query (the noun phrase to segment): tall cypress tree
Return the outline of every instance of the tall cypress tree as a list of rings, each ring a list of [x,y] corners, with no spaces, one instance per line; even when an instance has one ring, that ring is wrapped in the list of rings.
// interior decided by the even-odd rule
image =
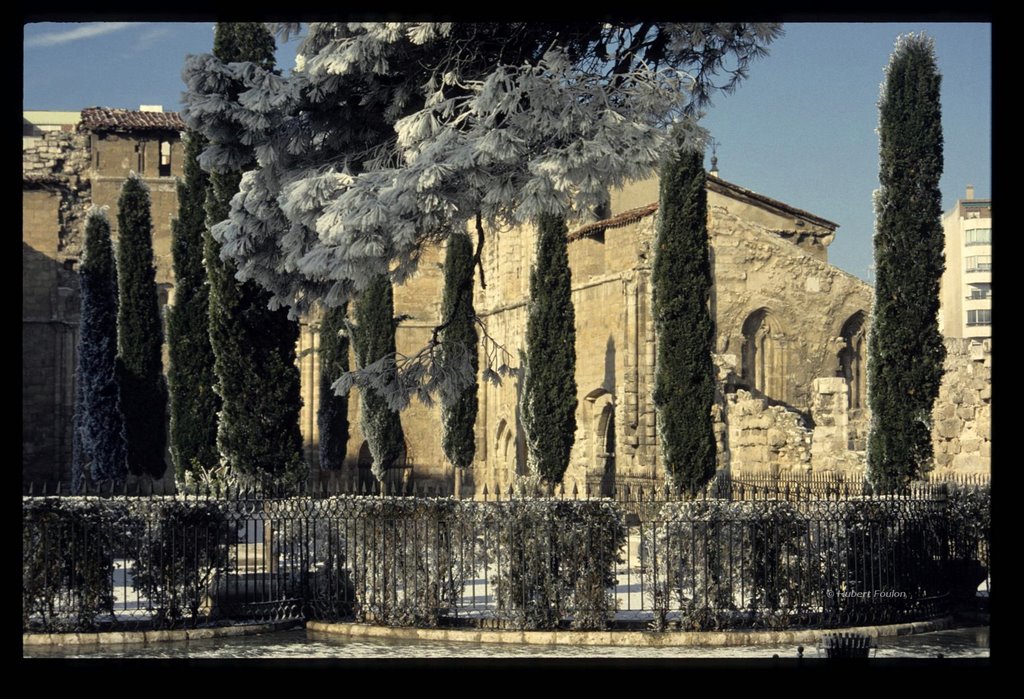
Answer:
[[[354,346],[360,365],[364,367],[387,356],[393,356],[396,351],[395,326],[392,285],[386,275],[378,275],[367,287],[356,302],[354,314],[356,325],[353,337]],[[391,409],[384,398],[371,388],[360,389],[361,427],[373,459],[372,472],[379,482],[383,482],[388,470],[397,466],[404,447],[404,436],[399,413]]]
[[[86,229],[84,258],[80,270],[81,300],[81,320],[77,359],[77,394],[75,407],[72,470],[72,491],[78,493],[90,489],[122,485],[127,475],[127,453],[124,421],[120,403],[117,361],[117,278],[109,225],[105,213],[95,209],[89,216]]]
[[[931,428],[932,407],[941,383],[945,350],[938,328],[939,286],[944,267],[944,243],[939,183],[943,168],[943,139],[941,123],[940,84],[932,40],[924,36],[907,35],[899,38],[889,63],[880,103],[880,187],[876,195],[876,229],[874,239],[876,275],[875,300],[869,343],[869,398],[872,414],[868,446],[869,475],[873,483],[886,492],[902,489],[914,478],[930,468],[932,459]]]
[[[335,395],[331,387],[334,381],[349,370],[349,340],[344,332],[348,306],[344,305],[325,309],[319,332],[320,374],[318,417],[319,439],[319,465],[322,470],[340,470],[344,464],[349,436],[348,405],[347,395]]]
[[[661,167],[658,235],[653,266],[653,307],[657,338],[657,365],[653,398],[657,411],[661,452],[667,475],[675,488],[694,495],[715,473],[715,444],[712,426],[712,409],[714,397],[714,367],[712,358],[713,326],[709,304],[712,283],[708,242],[705,177],[702,152],[680,142]]]
[[[478,336],[475,323],[476,317],[473,305],[473,285],[474,267],[472,243],[464,230],[456,230],[449,237],[445,263],[445,282],[442,304],[442,366],[463,375],[469,373],[473,379],[459,391],[443,392],[441,398],[442,418],[442,447],[447,458],[455,468],[466,468],[471,464],[475,454],[475,424],[478,408]]]
[[[220,463],[216,440],[220,400],[215,391],[214,357],[209,338],[209,293],[203,259],[204,237],[206,216],[205,207],[209,177],[200,167],[197,159],[206,144],[204,138],[196,132],[190,132],[185,143],[184,178],[177,183],[179,207],[178,218],[173,222],[171,247],[175,280],[175,303],[168,311],[168,323],[170,414],[170,450],[178,478],[182,480],[186,472],[198,467],[209,471]]]
[[[296,365],[295,348],[299,333],[298,324],[288,318],[287,309],[269,310],[270,294],[251,281],[242,283],[235,279],[235,265],[220,259],[220,247],[207,230],[204,239],[204,255],[210,286],[209,302],[210,340],[214,355],[217,390],[222,402],[217,438],[221,459],[235,473],[261,484],[294,483],[303,476],[302,441],[299,425],[301,404],[299,371]],[[274,41],[261,23],[217,23],[213,52],[222,61],[252,61],[271,69],[274,61]],[[237,193],[244,165],[237,170],[211,173],[206,209],[208,229],[228,217],[231,198]],[[250,165],[256,162],[250,153]]]
[[[123,185],[118,204],[118,242],[117,259],[119,290],[118,323],[118,356],[122,371],[120,383],[122,408],[125,420],[129,469],[132,474],[160,478],[166,469],[164,454],[167,442],[167,388],[162,366],[162,347],[163,335],[159,310],[153,258],[151,212],[149,189],[134,172]]]
[[[531,272],[529,310],[526,339],[526,372],[523,389],[522,413],[531,470],[549,484],[560,483],[568,466],[576,430],[575,411],[577,404],[577,388],[575,378],[575,317],[571,294],[571,272],[568,264],[567,241],[567,228],[563,218],[546,214],[539,218],[536,262]]]

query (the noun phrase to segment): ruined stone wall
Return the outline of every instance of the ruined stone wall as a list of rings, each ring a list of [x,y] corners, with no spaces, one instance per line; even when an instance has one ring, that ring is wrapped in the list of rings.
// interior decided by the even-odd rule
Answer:
[[[767,471],[781,475],[800,475],[811,471],[812,432],[800,414],[781,406],[769,405],[765,399],[756,397],[741,389],[726,395],[726,419],[730,449],[730,467],[733,477],[741,478],[744,473],[763,473]]]
[[[932,433],[936,475],[944,473],[973,474],[991,473],[992,383],[992,369],[991,340],[977,341],[947,338],[945,342],[946,349],[945,372],[933,413]]]
[[[27,481],[52,483],[69,478],[70,467],[77,339],[80,306],[78,274],[75,268],[81,254],[85,215],[89,202],[88,181],[82,177],[86,161],[80,135],[56,131],[47,133],[30,147],[23,150],[22,259],[22,478]]]
[[[815,473],[842,473],[848,476],[862,474],[866,464],[862,442],[857,436],[863,429],[861,411],[856,411],[856,415],[848,408],[849,390],[847,382],[841,377],[824,377],[813,380],[814,399],[811,412],[814,425],[812,439],[811,464]]]
[[[870,310],[870,288],[766,226],[746,220],[723,196],[708,214],[715,285],[712,296],[720,384],[713,416],[720,468],[799,471],[843,463],[841,425],[822,420],[820,446],[812,447],[809,417],[841,412],[831,403],[846,399],[836,379],[820,390],[814,379],[837,376],[840,328],[855,312]],[[577,432],[565,487],[594,492],[610,484],[648,486],[662,482],[653,393],[656,348],[652,312],[650,270],[657,219],[652,216],[576,239],[569,246],[577,338]],[[536,242],[534,229],[488,230],[483,255],[486,289],[477,282],[474,301],[492,341],[481,343],[480,366],[506,362],[517,368],[525,345],[529,278]],[[159,163],[158,140],[111,135],[93,138],[89,172],[68,189],[73,199],[109,205],[116,236],[116,202],[127,171],[140,168],[152,194],[157,279],[166,300],[172,300],[171,222],[178,206],[173,177],[150,177],[149,165]],[[526,469],[526,453],[519,413],[520,376],[510,376],[499,385],[482,383],[476,432],[477,457],[462,481],[466,495],[507,489]],[[68,229],[59,213],[68,196],[60,189],[26,192],[26,231],[26,319],[54,315],[54,290],[61,287],[57,251],[71,250]],[[424,346],[440,319],[444,250],[427,252],[415,277],[395,291],[396,315],[406,316],[397,331],[398,352],[412,356]],[[27,331],[23,352],[39,360],[22,381],[33,395],[64,396],[49,402],[25,399],[25,416],[36,424],[61,411],[70,416],[73,403],[73,359],[57,346],[52,329]],[[415,402],[401,415],[413,477],[419,485],[450,484],[454,476],[442,453],[440,409]],[[758,309],[769,309],[777,328],[779,392],[753,396],[743,389],[743,323]],[[318,462],[319,348],[318,319],[304,319],[298,349],[304,406],[300,418],[309,464]],[[349,399],[350,437],[342,481],[359,479],[362,447],[357,390]],[[657,200],[657,188],[649,182],[629,196],[613,193],[614,210]],[[61,461],[50,446],[33,452],[26,439],[26,461]],[[57,445],[53,431],[32,431],[39,444]],[[181,174],[180,143],[173,143],[172,174]],[[77,297],[64,303],[64,314],[77,313]],[[789,224],[778,216],[766,222],[778,228]],[[72,370],[57,381],[57,363]],[[46,247],[45,265],[32,245]],[[44,343],[54,347],[47,356],[39,352]],[[854,431],[847,412],[847,439]],[[72,335],[60,347],[75,347]],[[37,235],[53,238],[43,246]],[[47,310],[29,312],[31,304]],[[66,327],[77,326],[77,314]]]
[[[717,351],[742,357],[744,350],[744,325],[753,314],[763,309],[770,320],[774,353],[768,373],[765,397],[808,414],[812,408],[814,378],[836,376],[839,372],[839,352],[844,346],[840,338],[843,326],[854,314],[871,312],[872,290],[866,283],[801,251],[796,245],[771,235],[770,231],[742,220],[726,209],[715,207],[709,211],[715,285],[713,291],[712,306],[717,328]],[[741,359],[740,374],[746,370]]]
[[[763,225],[744,219],[725,206],[716,206],[708,215],[715,285],[711,307],[716,320],[720,384],[713,418],[719,449],[719,466],[753,470],[807,471],[811,466],[813,424],[809,419],[818,398],[813,380],[838,375],[841,328],[853,314],[870,311],[871,289],[867,284],[828,265],[817,251],[809,251]],[[650,267],[658,217],[649,215],[627,224],[595,231],[569,244],[577,338],[577,433],[565,481],[567,493],[574,489],[596,491],[612,477],[616,485],[656,485],[663,482],[653,401],[656,343],[652,313]],[[535,233],[528,228],[489,234],[483,258],[488,289],[477,289],[476,304],[492,336],[516,357],[525,349],[526,312]],[[470,478],[478,494],[483,485],[504,490],[527,468],[518,412],[519,382],[510,378],[501,385],[482,387],[476,462]],[[742,389],[743,322],[752,312],[769,307],[782,331],[774,339],[784,346],[777,367],[783,391],[755,396]],[[618,212],[651,203],[658,195],[649,181],[612,193],[612,207]],[[833,435],[829,439],[830,464],[845,463],[848,444]],[[428,443],[439,437],[422,433],[414,438]],[[794,222],[776,217],[777,228]]]
[[[53,482],[69,477],[73,413],[75,357],[79,316],[79,289],[77,272],[62,263],[66,250],[61,250],[60,213],[62,193],[54,188],[23,191],[22,298],[22,471],[24,480]]]

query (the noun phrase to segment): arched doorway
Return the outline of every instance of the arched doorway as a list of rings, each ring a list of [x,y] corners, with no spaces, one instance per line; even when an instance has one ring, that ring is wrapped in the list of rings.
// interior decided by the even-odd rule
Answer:
[[[616,443],[614,409],[614,405],[609,402],[604,406],[599,417],[596,433],[597,458],[599,463],[603,461],[601,469],[600,493],[602,497],[613,497],[615,493],[616,467]]]
[[[608,498],[614,495],[616,475],[615,410],[614,395],[603,386],[593,390],[584,397],[582,414],[586,448],[590,456],[590,461],[585,476],[589,491]]]

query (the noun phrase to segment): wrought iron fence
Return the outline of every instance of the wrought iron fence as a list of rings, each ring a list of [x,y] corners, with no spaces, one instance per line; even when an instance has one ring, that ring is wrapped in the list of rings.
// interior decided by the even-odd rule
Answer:
[[[825,500],[738,497],[748,491],[723,482],[696,500],[681,500],[663,492],[636,492],[621,500],[503,495],[501,500],[333,495],[322,492],[281,498],[268,493],[238,492],[169,497],[93,496],[23,498],[23,628],[45,630],[191,626],[224,620],[351,619],[390,625],[469,625],[504,628],[603,628],[614,626],[663,629],[826,627],[916,619],[942,613],[988,564],[988,529],[966,525],[988,501],[950,497],[943,491],[887,496],[857,494]]]

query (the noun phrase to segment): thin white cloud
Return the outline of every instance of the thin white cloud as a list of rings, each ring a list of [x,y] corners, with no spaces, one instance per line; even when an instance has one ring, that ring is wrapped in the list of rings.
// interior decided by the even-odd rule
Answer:
[[[133,50],[139,50],[148,48],[153,41],[167,35],[171,34],[171,29],[167,27],[161,27],[148,30],[139,35],[134,44]]]
[[[157,38],[171,34],[171,28],[155,28],[143,33],[139,38],[140,41],[151,41]]]
[[[45,33],[26,39],[24,47],[47,47],[90,38],[122,30],[140,24],[129,22],[96,22],[94,23],[82,24],[72,29]]]

